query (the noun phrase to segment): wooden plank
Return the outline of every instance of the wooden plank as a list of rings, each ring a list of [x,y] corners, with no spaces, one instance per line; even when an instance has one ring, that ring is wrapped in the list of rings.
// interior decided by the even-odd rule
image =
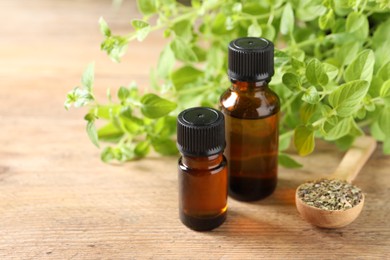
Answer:
[[[299,170],[280,169],[278,188],[272,196],[260,202],[247,204],[229,199],[229,214],[226,223],[214,231],[205,233],[193,232],[182,225],[178,219],[176,157],[161,157],[153,155],[146,159],[119,166],[103,164],[99,158],[99,152],[89,141],[84,131],[83,111],[65,112],[62,105],[66,92],[78,83],[82,71],[88,62],[95,59],[97,68],[96,87],[99,97],[104,98],[105,88],[128,83],[134,79],[147,87],[149,70],[156,62],[162,42],[156,33],[143,44],[134,43],[122,64],[113,64],[99,49],[100,38],[96,22],[101,15],[105,16],[118,32],[126,32],[129,14],[136,16],[135,5],[129,1],[120,11],[110,10],[110,1],[21,1],[4,0],[0,4],[0,14],[4,22],[0,24],[0,253],[0,259],[203,259],[217,258],[230,259],[263,258],[375,258],[382,259],[390,257],[389,205],[390,165],[389,157],[382,155],[379,148],[354,182],[366,192],[366,203],[361,216],[350,226],[337,230],[323,230],[310,226],[299,217],[294,204],[294,189],[304,181],[329,174],[335,169],[342,155],[334,146],[319,142],[317,152],[309,157],[300,159],[306,166]]]

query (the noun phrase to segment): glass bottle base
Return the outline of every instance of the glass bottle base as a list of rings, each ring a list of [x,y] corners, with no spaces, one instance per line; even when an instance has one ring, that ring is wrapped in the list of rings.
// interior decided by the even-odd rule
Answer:
[[[221,214],[215,217],[209,218],[201,218],[190,216],[184,213],[185,212],[180,212],[180,218],[182,223],[189,228],[196,231],[209,231],[220,226],[222,224],[223,224],[226,218],[226,211]]]
[[[243,201],[255,201],[263,199],[271,195],[274,191],[276,187],[277,183],[277,179],[265,179],[251,178],[235,177],[231,177],[229,187],[229,196],[236,200]]]

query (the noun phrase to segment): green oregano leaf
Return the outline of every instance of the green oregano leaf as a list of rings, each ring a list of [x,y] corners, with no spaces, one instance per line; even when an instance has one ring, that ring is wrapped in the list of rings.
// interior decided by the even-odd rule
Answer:
[[[172,139],[166,138],[155,138],[157,139],[152,139],[152,141],[151,143],[155,151],[163,155],[176,155],[178,152],[176,145],[176,144]]]
[[[303,165],[299,163],[291,157],[286,154],[279,154],[278,156],[278,160],[279,164],[287,168],[301,168],[302,166]]]
[[[343,44],[337,53],[337,55],[336,57],[340,60],[340,64],[344,65],[348,65],[349,64],[355,59],[357,54],[359,50],[360,44],[359,42],[353,41],[355,42],[351,42]]]
[[[311,86],[303,92],[302,100],[306,102],[311,104],[315,104],[319,102],[320,98],[317,89],[313,86]]]
[[[365,80],[369,82],[371,82],[372,77],[374,68],[375,58],[374,54],[372,50],[365,50],[361,52],[358,55],[346,69],[344,74],[344,78],[347,82],[359,79]]]
[[[314,139],[314,131],[309,128],[305,126],[299,126],[295,129],[294,134],[294,144],[300,156],[305,156],[311,153],[314,149],[315,144]]]
[[[192,66],[187,65],[178,69],[172,73],[171,78],[176,90],[179,90],[183,88],[186,84],[190,84],[195,82],[198,78],[202,77],[203,73],[203,72],[196,68]]]
[[[262,30],[260,26],[256,23],[252,23],[248,28],[248,31],[247,36],[250,37],[260,37],[262,34]]]
[[[328,82],[328,77],[321,62],[317,59],[313,59],[307,64],[306,71],[306,77],[309,82],[314,85],[318,85],[325,86]]]
[[[299,77],[295,74],[287,72],[283,75],[282,80],[283,84],[287,86],[290,90],[294,92],[295,91],[299,91],[301,87],[301,82]]]
[[[357,110],[368,90],[369,85],[367,81],[363,80],[356,80],[344,84],[339,87],[329,95],[328,100],[331,106],[332,106],[339,116],[343,117],[347,117],[353,114]]]
[[[382,84],[382,86],[380,90],[380,98],[381,96],[385,103],[385,104],[390,106],[390,79],[386,81]],[[389,130],[390,132],[390,129]]]
[[[87,133],[89,138],[94,145],[99,148],[99,143],[97,131],[93,120],[88,120],[86,128]]]
[[[323,30],[331,28],[334,25],[335,21],[334,13],[332,9],[331,8],[328,12],[320,17],[318,23],[319,21],[319,28]]]
[[[378,122],[379,127],[386,136],[388,139],[390,136],[390,106],[385,106],[382,110],[379,115]]]
[[[172,70],[174,66],[175,62],[175,56],[170,46],[171,45],[167,45],[161,53],[159,59],[157,67],[157,72],[160,77],[164,77],[168,75]]]
[[[124,133],[121,129],[117,127],[111,122],[109,122],[109,123],[105,125],[97,130],[98,140],[102,141],[111,142],[116,142],[120,140]]]
[[[171,44],[171,48],[174,53],[176,58],[179,60],[186,62],[198,62],[197,57],[195,53],[190,46],[181,39],[177,37],[176,37]]]
[[[329,140],[336,140],[348,134],[350,131],[352,124],[351,120],[353,119],[350,117],[349,117],[341,120],[327,132],[326,139]]]
[[[100,29],[101,33],[105,36],[107,37],[111,36],[111,31],[108,25],[104,19],[102,18],[104,17],[100,17],[99,21]]]
[[[150,149],[150,142],[146,140],[138,143],[135,147],[134,152],[137,157],[143,157],[147,155],[149,153]]]
[[[125,87],[121,86],[118,91],[117,97],[118,95],[119,100],[124,101],[129,97],[130,93],[130,91]]]
[[[137,0],[138,8],[144,15],[150,15],[156,12],[157,10],[157,5],[156,0]]]
[[[292,33],[294,29],[294,13],[292,7],[290,3],[287,3],[284,8],[282,13],[280,25],[280,32],[284,35],[289,34],[287,33]]]
[[[149,93],[151,94],[145,94],[141,99],[142,106],[140,111],[144,114],[143,115],[149,118],[158,118],[164,116],[168,114],[175,109],[177,105],[174,103],[166,99],[164,99],[154,94]]]
[[[136,36],[138,40],[138,41],[142,41],[146,38],[149,33],[151,29],[151,26],[146,22],[142,20],[135,19],[131,21],[131,23],[133,27],[136,31]]]

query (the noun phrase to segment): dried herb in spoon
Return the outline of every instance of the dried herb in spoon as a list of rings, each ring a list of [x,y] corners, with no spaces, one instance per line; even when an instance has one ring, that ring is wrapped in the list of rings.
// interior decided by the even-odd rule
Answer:
[[[349,209],[359,204],[362,199],[363,195],[361,190],[355,186],[350,184],[346,181],[338,180],[321,179],[312,182],[308,182],[300,186],[298,190],[298,195],[300,199],[308,205],[321,209],[326,210],[344,210]]]

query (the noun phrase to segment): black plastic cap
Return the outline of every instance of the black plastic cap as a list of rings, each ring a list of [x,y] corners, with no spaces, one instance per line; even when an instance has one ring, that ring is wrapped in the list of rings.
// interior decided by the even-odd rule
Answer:
[[[265,80],[269,81],[274,74],[274,46],[272,42],[264,38],[252,37],[246,37],[242,38],[239,38],[230,42],[228,49],[228,75],[232,80],[252,82]]]
[[[177,120],[177,146],[179,150],[183,155],[196,157],[199,156],[208,156],[223,152],[225,145],[225,138],[224,115],[219,111],[211,108],[201,107],[196,107],[194,108],[186,109],[179,114]]]

